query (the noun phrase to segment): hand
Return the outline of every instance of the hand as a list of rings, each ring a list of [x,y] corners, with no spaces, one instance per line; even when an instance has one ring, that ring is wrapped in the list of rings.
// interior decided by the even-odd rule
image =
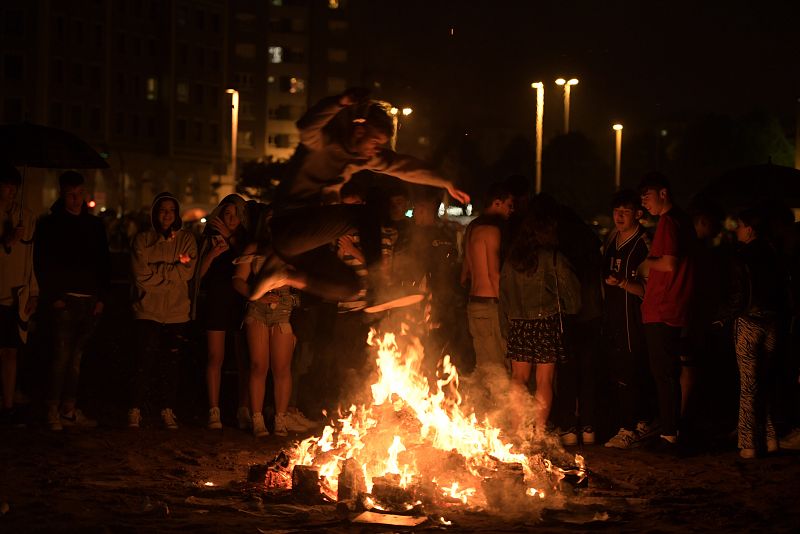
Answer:
[[[355,87],[346,90],[339,98],[340,105],[345,106],[349,106],[366,101],[369,97],[369,90],[365,88]]]
[[[38,297],[29,297],[27,302],[25,308],[24,312],[26,316],[31,316],[35,312],[38,305]]]
[[[66,302],[63,300],[58,300],[54,301],[52,305],[54,309],[64,309],[66,306]]]
[[[610,275],[605,279],[605,283],[608,285],[612,286],[616,286],[620,285],[621,281],[620,279],[612,275]]]
[[[351,255],[359,250],[355,244],[354,239],[352,235],[346,235],[338,238],[337,243],[339,248],[346,253]]]
[[[452,184],[448,184],[447,190],[451,197],[459,202],[464,205],[469,204],[470,200],[470,196],[466,193],[460,190],[455,188]]]
[[[224,252],[228,250],[229,246],[226,242],[222,241],[211,248],[209,255],[210,258],[213,259],[219,256]]]
[[[104,309],[104,303],[101,301],[97,301],[94,307],[93,312],[93,316],[98,316],[102,314]]]
[[[179,263],[184,264],[184,265],[188,264],[191,260],[191,257],[187,254],[183,253],[178,256]]]
[[[231,234],[230,230],[219,217],[216,217],[209,222],[210,226],[226,239],[226,240],[230,238]]]

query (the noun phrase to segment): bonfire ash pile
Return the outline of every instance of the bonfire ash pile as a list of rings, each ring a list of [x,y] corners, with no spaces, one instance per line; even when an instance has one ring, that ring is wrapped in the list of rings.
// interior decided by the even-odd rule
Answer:
[[[412,339],[402,352],[393,334],[387,334],[379,340],[373,331],[369,343],[377,348],[378,381],[371,386],[373,401],[370,406],[352,407],[317,436],[305,440],[289,451],[283,451],[269,464],[251,467],[248,479],[252,482],[263,482],[269,490],[290,489],[297,500],[310,503],[325,501],[336,502],[341,513],[372,511],[420,516],[452,507],[493,510],[525,509],[533,506],[541,508],[547,498],[557,495],[565,482],[573,486],[585,485],[588,481],[582,458],[576,455],[575,464],[564,469],[554,466],[541,452],[524,454],[502,439],[500,430],[487,419],[479,423],[474,411],[464,409],[458,387],[458,372],[446,356],[441,364],[435,386],[431,387],[421,371],[422,348]]]

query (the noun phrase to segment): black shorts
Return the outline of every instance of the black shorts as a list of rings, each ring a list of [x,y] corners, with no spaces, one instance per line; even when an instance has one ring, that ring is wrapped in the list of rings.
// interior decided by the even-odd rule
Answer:
[[[19,348],[21,345],[21,339],[19,335],[18,324],[18,314],[16,309],[12,306],[0,305],[0,348]]]
[[[512,320],[510,324],[507,348],[507,357],[513,361],[523,362],[535,364],[554,363],[565,363],[567,355],[558,313],[548,317],[526,320]]]

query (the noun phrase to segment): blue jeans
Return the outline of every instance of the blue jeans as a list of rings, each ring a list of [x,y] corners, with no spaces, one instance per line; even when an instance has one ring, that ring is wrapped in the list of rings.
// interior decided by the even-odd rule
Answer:
[[[97,321],[94,310],[97,301],[96,297],[79,297],[65,296],[65,308],[52,308],[53,318],[54,352],[51,368],[50,385],[48,395],[48,404],[56,405],[62,401],[71,402],[76,401],[80,372],[81,361],[85,346],[94,331]]]

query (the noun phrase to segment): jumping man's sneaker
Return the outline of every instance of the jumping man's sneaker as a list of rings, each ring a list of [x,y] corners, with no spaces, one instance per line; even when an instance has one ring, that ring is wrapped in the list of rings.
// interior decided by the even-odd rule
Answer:
[[[142,419],[140,409],[138,408],[133,408],[128,411],[128,428],[139,428]]]
[[[287,413],[287,429],[291,431],[300,432],[304,432],[317,427],[317,423],[309,419],[299,410],[290,410]]]
[[[51,431],[62,431],[63,429],[61,420],[61,416],[57,405],[51,405],[48,409],[47,423]]]
[[[269,436],[269,432],[266,428],[262,413],[252,413],[252,425],[253,435],[258,438]]]
[[[92,428],[97,427],[97,421],[89,418],[84,415],[80,409],[74,409],[71,415],[61,414],[61,422],[62,426],[67,427]]]
[[[170,430],[174,430],[178,429],[178,426],[175,415],[171,408],[166,408],[161,411],[161,415],[165,428]]]
[[[255,276],[255,280],[252,285],[251,292],[249,300],[254,301],[258,300],[268,292],[284,285],[289,276],[289,266],[274,253],[266,259],[265,263]]]
[[[211,430],[219,430],[223,428],[221,421],[220,411],[218,407],[212,407],[209,411],[209,417],[208,421],[207,428]]]
[[[617,434],[604,444],[605,447],[610,448],[626,449],[633,448],[636,444],[638,440],[638,436],[635,431],[624,429],[626,428],[620,428]]]
[[[793,430],[783,438],[779,440],[779,447],[782,449],[796,450],[800,450],[800,428],[796,428]]]
[[[387,292],[386,294],[378,296],[375,303],[363,310],[366,313],[376,313],[396,308],[410,306],[423,300],[424,295],[418,292],[404,293],[400,291]]]
[[[244,406],[240,406],[237,412],[237,420],[238,426],[240,430],[246,430],[252,427],[252,418],[249,409]]]

